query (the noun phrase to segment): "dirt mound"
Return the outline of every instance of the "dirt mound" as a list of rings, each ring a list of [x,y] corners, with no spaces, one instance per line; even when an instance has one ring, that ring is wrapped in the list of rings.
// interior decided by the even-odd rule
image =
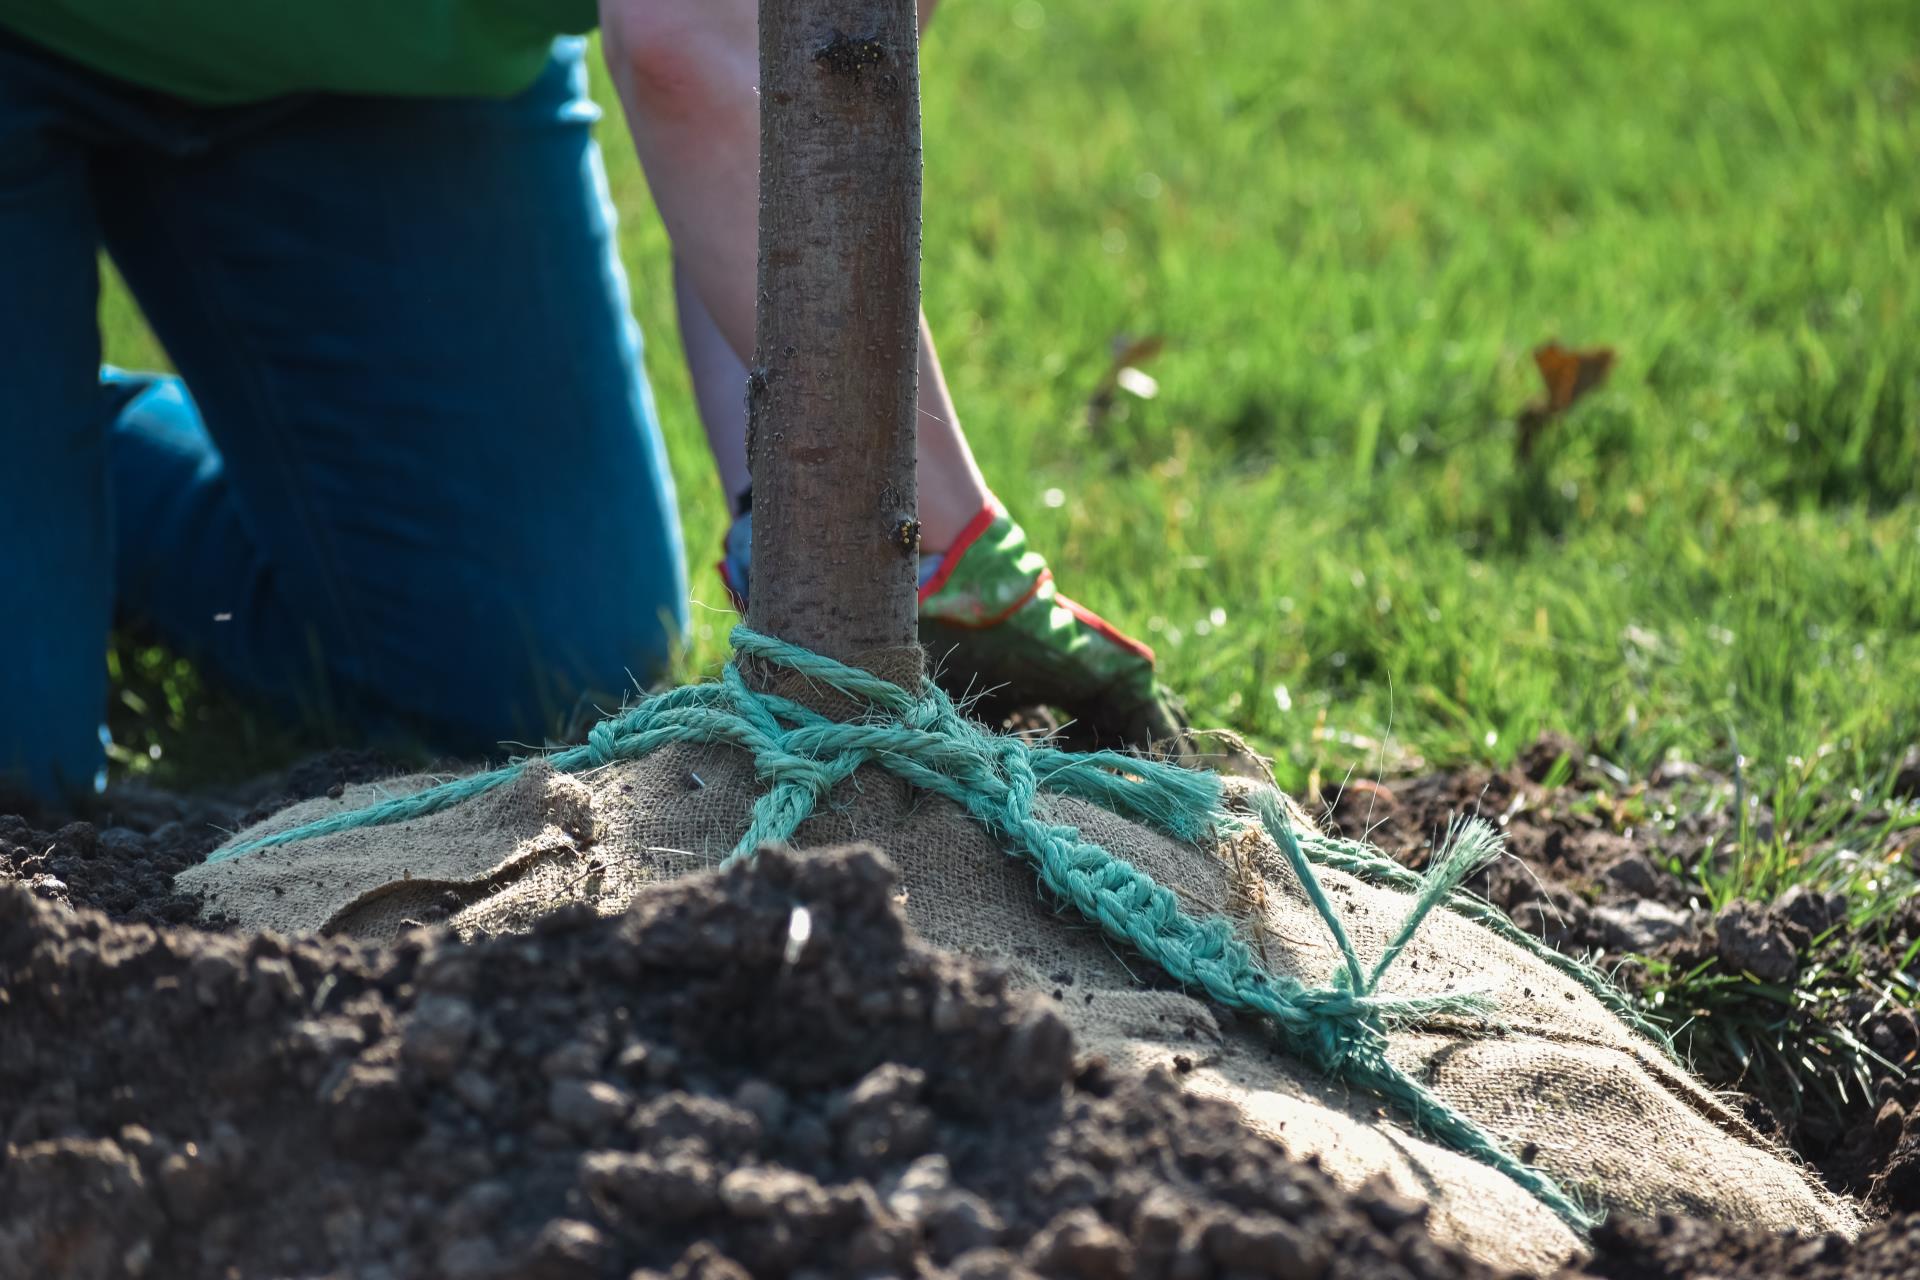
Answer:
[[[907,936],[886,864],[864,849],[798,859],[765,853],[753,869],[665,886],[621,919],[558,914],[533,934],[463,945],[421,929],[392,948],[116,924],[0,884],[0,1274],[74,1277],[261,1275],[472,1278],[892,1274],[1119,1276],[1210,1275],[1477,1277],[1486,1270],[1430,1241],[1417,1207],[1388,1195],[1349,1195],[1241,1127],[1230,1108],[1186,1095],[1169,1076],[1121,1078],[1075,1057],[1066,1027],[1045,1004],[1013,997],[996,973],[926,947]]]

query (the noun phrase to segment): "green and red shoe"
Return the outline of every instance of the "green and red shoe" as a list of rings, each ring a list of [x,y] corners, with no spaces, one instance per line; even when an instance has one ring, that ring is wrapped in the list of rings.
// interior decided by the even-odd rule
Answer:
[[[1023,707],[1044,706],[1064,710],[1100,745],[1187,753],[1192,749],[1178,700],[1156,679],[1154,651],[1059,591],[1044,557],[1029,547],[1025,532],[995,503],[974,516],[946,552],[921,556],[919,632],[940,683],[952,695],[969,700],[990,719]],[[750,557],[750,516],[743,514],[729,533],[720,572],[737,607],[744,608]]]

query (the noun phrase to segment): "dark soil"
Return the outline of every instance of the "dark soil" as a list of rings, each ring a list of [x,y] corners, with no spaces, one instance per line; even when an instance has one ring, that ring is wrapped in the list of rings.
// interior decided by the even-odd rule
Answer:
[[[1750,1118],[1788,1143],[1836,1187],[1892,1211],[1920,1210],[1920,1026],[1912,1009],[1883,1001],[1854,985],[1791,1012],[1752,984],[1793,985],[1797,975],[1848,957],[1884,988],[1920,935],[1920,900],[1869,932],[1848,929],[1846,900],[1795,889],[1773,904],[1735,903],[1716,916],[1698,901],[1698,886],[1672,870],[1694,866],[1711,840],[1728,838],[1732,806],[1702,802],[1732,787],[1693,766],[1664,767],[1648,784],[1628,789],[1597,770],[1573,744],[1549,737],[1535,744],[1508,770],[1473,769],[1395,780],[1350,782],[1328,808],[1329,825],[1343,835],[1367,838],[1410,867],[1423,867],[1454,815],[1478,813],[1500,824],[1513,857],[1496,862],[1468,885],[1508,912],[1517,924],[1566,952],[1592,955],[1628,989],[1648,989],[1657,971],[1637,958],[1647,955],[1673,973],[1700,973],[1716,986],[1716,1004],[1682,1010],[1681,1045],[1710,1083],[1748,1092]],[[1808,1035],[1844,1028],[1874,1052],[1860,1060],[1870,1087],[1843,1080],[1845,1095],[1823,1090],[1818,1101],[1797,1097],[1785,1071],[1746,1070],[1723,1043],[1721,1024],[1777,1023],[1783,1018]]]
[[[215,802],[124,795],[92,825],[0,816],[0,1276],[618,1277],[866,1274],[1132,1276],[1478,1277],[1489,1273],[1425,1235],[1419,1208],[1382,1192],[1347,1193],[1164,1077],[1127,1077],[1074,1057],[1064,1027],[979,965],[923,947],[905,934],[885,866],[866,853],[762,859],[754,871],[668,888],[622,920],[555,916],[533,936],[463,944],[424,928],[393,948],[157,926],[192,915],[169,881],[231,830],[287,802],[387,772],[381,761],[340,754]],[[1570,947],[1622,950],[1604,907],[1641,898],[1671,906],[1687,927],[1660,947],[1719,947],[1664,860],[1687,832],[1629,830],[1576,779],[1549,793],[1550,743],[1515,769],[1350,788],[1331,816],[1417,867],[1446,816],[1461,809],[1499,815],[1531,871],[1497,865],[1481,888]],[[1883,1223],[1858,1244],[1734,1233],[1688,1221],[1608,1224],[1587,1273],[1607,1277],[1906,1277],[1920,1272],[1920,1215]],[[1920,1196],[1920,1108],[1893,1090],[1866,1129],[1873,1165],[1853,1180],[1893,1207]],[[1770,909],[1742,924],[1764,966],[1768,931],[1797,927],[1792,912]],[[797,907],[812,927],[793,943]]]
[[[174,892],[172,878],[181,870],[197,864],[231,832],[259,821],[289,804],[325,794],[338,795],[345,786],[392,775],[396,767],[386,757],[369,751],[341,750],[318,756],[247,786],[209,795],[181,795],[135,785],[118,786],[94,802],[84,821],[72,814],[0,813],[0,881],[23,881],[43,899],[99,909],[117,920],[161,925],[194,921],[200,905],[195,895]]]
[[[999,975],[909,939],[888,868],[871,852],[853,850],[801,859],[766,853],[753,869],[668,888],[620,920],[557,914],[534,935],[462,945],[422,929],[394,948],[114,924],[0,884],[0,1275],[72,1277],[159,1276],[551,1277],[865,1275],[1480,1277],[1491,1273],[1428,1237],[1419,1207],[1389,1194],[1349,1194],[1243,1129],[1227,1106],[1187,1096],[1169,1076],[1118,1078],[1096,1060],[1076,1065],[1068,1029],[1046,1005],[1012,995]]]
[[[1851,1247],[1836,1238],[1733,1231],[1697,1220],[1663,1218],[1656,1222],[1609,1222],[1594,1235],[1598,1255],[1586,1270],[1605,1280],[1827,1280],[1856,1280],[1920,1276],[1920,1215],[1909,1214],[1873,1228]]]

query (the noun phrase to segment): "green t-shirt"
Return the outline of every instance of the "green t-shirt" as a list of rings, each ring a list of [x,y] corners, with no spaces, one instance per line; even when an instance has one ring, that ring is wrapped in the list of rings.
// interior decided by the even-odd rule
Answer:
[[[542,69],[554,36],[591,30],[598,20],[596,0],[0,0],[0,25],[94,70],[199,103],[232,104],[306,91],[438,96],[511,94],[526,88]]]

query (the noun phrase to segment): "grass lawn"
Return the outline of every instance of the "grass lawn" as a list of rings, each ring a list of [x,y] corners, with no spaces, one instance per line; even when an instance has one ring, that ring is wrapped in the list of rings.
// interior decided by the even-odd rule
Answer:
[[[1634,776],[1672,755],[1738,771],[1761,816],[1710,874],[1713,896],[1770,891],[1810,875],[1878,890],[1911,811],[1886,803],[1893,772],[1920,731],[1920,8],[1906,0],[1759,7],[1742,2],[1480,0],[1440,7],[1369,1],[955,0],[925,41],[926,301],[969,432],[999,493],[1052,559],[1063,585],[1154,643],[1199,723],[1233,726],[1276,755],[1282,781],[1296,788],[1425,763],[1503,762],[1545,729],[1564,731]],[[696,560],[692,673],[718,662],[731,616],[705,563],[724,522],[673,333],[666,242],[613,109],[603,129],[628,261]],[[1516,461],[1514,413],[1540,390],[1529,352],[1549,337],[1618,349],[1611,381],[1547,429],[1532,464]],[[194,682],[158,652],[122,649],[122,687],[148,711],[125,721],[123,764],[193,738]],[[1120,335],[1162,338],[1150,400],[1123,392],[1096,425],[1085,411]],[[103,305],[109,359],[138,367],[162,358],[117,287]]]

